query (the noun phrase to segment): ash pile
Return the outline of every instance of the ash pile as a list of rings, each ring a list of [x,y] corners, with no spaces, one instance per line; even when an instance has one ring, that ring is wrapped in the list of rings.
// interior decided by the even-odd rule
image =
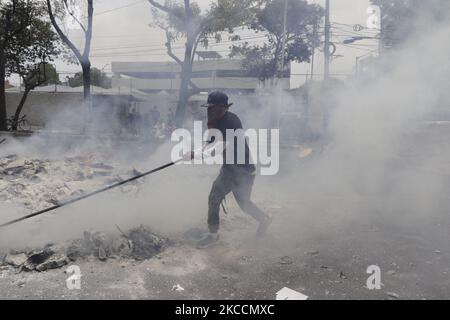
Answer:
[[[70,260],[74,261],[80,258],[85,258],[89,256],[94,256],[100,260],[104,261],[112,257],[132,258],[139,261],[152,258],[163,250],[163,248],[169,241],[153,233],[148,229],[141,225],[140,227],[132,229],[127,233],[122,233],[121,237],[112,238],[101,232],[92,233],[84,231],[83,238],[73,241],[66,251],[67,256]]]
[[[26,158],[14,154],[0,158],[0,201],[13,204],[31,211],[42,210],[94,190],[123,180],[138,173],[137,169],[125,170],[117,163],[113,163],[101,155],[94,155],[67,157],[60,160]],[[136,181],[121,187],[122,192],[127,193],[138,192],[138,185],[142,182]]]
[[[26,157],[13,154],[6,156],[0,157],[0,201],[8,203],[31,212],[42,210],[67,201],[93,191],[124,180],[141,173],[135,169],[125,169],[118,163],[111,161],[107,153],[99,152],[81,156],[65,157],[61,159],[39,159]],[[113,236],[100,232],[85,231],[80,239],[60,244],[53,244],[37,248],[10,251],[7,255],[0,252],[0,265],[16,268],[17,271],[44,271],[61,267],[73,261],[81,259],[97,259],[101,261],[117,258],[125,258],[139,260],[149,259],[161,252],[168,243],[167,239],[162,238],[143,226]],[[142,181],[135,181],[118,188],[122,193],[137,194]]]
[[[139,261],[153,258],[167,247],[171,242],[167,239],[159,236],[143,226],[132,229],[120,236],[109,236],[102,232],[93,232],[85,231],[82,238],[73,241],[64,245],[48,245],[43,248],[35,250],[16,250],[12,251],[3,257],[0,261],[3,265],[11,266],[17,269],[18,272],[25,271],[39,271],[39,272],[62,267],[68,263],[83,259],[91,260],[92,258],[102,261],[119,258],[132,259]]]

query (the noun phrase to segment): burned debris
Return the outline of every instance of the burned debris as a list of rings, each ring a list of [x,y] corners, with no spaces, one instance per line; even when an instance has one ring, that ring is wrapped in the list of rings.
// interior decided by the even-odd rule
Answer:
[[[122,170],[119,164],[95,155],[66,157],[61,160],[43,159],[29,159],[13,154],[0,158],[0,200],[8,202],[31,211],[42,210],[85,194],[95,189],[107,186],[127,178],[137,170]],[[14,267],[19,271],[43,271],[62,267],[70,262],[90,257],[94,257],[102,262],[112,258],[129,258],[137,260],[149,259],[163,250],[166,240],[158,236],[145,227],[140,226],[118,236],[113,236],[100,232],[85,231],[82,237],[60,246],[51,245],[33,250],[29,249],[12,251],[0,257],[0,262],[6,265]],[[135,192],[140,182],[132,182],[134,184],[121,188],[121,192]]]
[[[100,156],[88,155],[90,156],[66,157],[62,160],[44,159],[29,159],[13,154],[0,158],[0,201],[9,202],[31,211],[42,210],[82,195],[97,188],[106,186],[129,177],[131,170],[123,170],[118,163],[114,163]],[[136,191],[136,186],[140,182],[133,182],[134,184],[120,190],[125,193]]]
[[[9,265],[15,268],[19,271],[38,271],[42,272],[47,270],[59,268],[67,264],[69,260],[67,258],[65,254],[58,252],[58,248],[51,246],[47,246],[46,248],[29,251],[20,252],[16,251],[12,251],[4,257],[3,262],[4,264]]]
[[[127,237],[132,246],[132,250],[131,255],[134,259],[139,260],[149,259],[159,253],[162,249],[167,240],[164,239],[150,232],[142,226],[138,228],[132,229],[129,233]]]
[[[110,236],[102,232],[93,232],[85,231],[82,238],[74,240],[64,246],[49,245],[41,249],[17,251],[12,251],[2,258],[2,263],[13,267],[19,271],[39,271],[39,272],[62,267],[70,262],[93,257],[101,261],[118,258],[129,259],[140,261],[152,258],[164,250],[165,247],[170,244],[168,239],[160,237],[143,226],[140,226],[118,236]]]
[[[131,258],[138,260],[150,259],[162,251],[164,246],[169,243],[168,240],[157,235],[143,226],[131,229],[128,233],[123,233],[118,237],[109,237],[105,233],[99,232],[92,233],[88,232],[84,232],[83,239],[79,239],[72,242],[66,252],[69,259],[74,260],[92,255],[103,261],[113,257]]]

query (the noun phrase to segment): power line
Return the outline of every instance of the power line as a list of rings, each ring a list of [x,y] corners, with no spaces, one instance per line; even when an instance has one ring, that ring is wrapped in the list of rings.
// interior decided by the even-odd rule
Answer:
[[[149,36],[148,32],[147,34],[139,34],[115,35],[93,35],[94,38],[122,38],[139,37],[147,37]],[[72,38],[77,39],[84,39],[84,37],[80,36],[75,36]]]
[[[129,45],[127,46],[109,47],[97,48],[91,49],[95,53],[90,57],[99,58],[118,57],[122,56],[127,57],[156,56],[165,56],[167,48],[165,46],[151,45]],[[339,37],[358,36],[364,36],[364,33],[353,31],[354,25],[337,22],[332,22],[330,28],[341,31],[341,33],[333,33],[333,36]],[[209,44],[208,48],[219,47],[229,43],[240,43],[253,40],[257,41],[267,37],[269,34],[264,34],[260,35],[243,37],[241,39],[233,41],[233,40],[222,41],[218,43]],[[375,45],[361,44],[345,44],[341,42],[335,42],[335,43],[349,48],[367,51],[367,48],[371,48]],[[94,14],[94,16],[103,14],[119,10],[145,2],[146,0],[133,2],[133,3]],[[144,34],[140,35],[110,35],[94,36],[94,38],[99,38],[144,37],[148,37],[148,34]],[[176,51],[184,49],[184,45],[180,44],[173,47],[174,51]],[[119,51],[123,49],[135,49],[137,48],[143,48],[143,50]],[[364,27],[363,30],[373,32],[378,31]],[[102,53],[106,50],[111,50],[118,51],[120,52]],[[225,49],[216,52],[227,53],[230,51]],[[308,35],[312,33],[306,31],[303,35]],[[318,32],[317,35],[323,35],[325,32]],[[351,31],[343,28],[343,27],[352,28]],[[324,27],[320,26],[319,29],[325,29]],[[215,37],[207,37],[211,39]],[[344,26],[339,27],[335,25]]]
[[[118,7],[111,9],[99,12],[100,13],[93,14],[93,16],[96,16],[108,13],[119,10],[133,6],[134,6],[141,3],[146,2],[148,1],[144,0],[139,0],[141,1],[137,1],[130,4],[119,7]],[[84,17],[85,19],[85,16]]]
[[[334,42],[335,44],[342,45],[349,45],[357,47],[362,47],[373,48],[379,46],[376,44],[364,44],[352,43],[338,42]]]
[[[141,50],[134,50],[130,51],[116,52],[109,54],[100,52],[90,56],[93,57],[103,57],[126,56],[143,56],[147,53],[152,53],[160,51],[164,51],[159,54],[152,54],[155,55],[165,55],[167,48],[159,46],[158,47],[146,46],[140,46],[144,48],[150,47],[149,49]],[[211,47],[213,48],[222,46],[228,43],[239,43],[246,42],[249,40],[259,40],[266,37],[264,36],[252,36],[254,37],[243,38],[239,40],[234,41],[230,40],[212,44],[208,45],[208,48]],[[93,51],[104,50],[130,49],[137,48],[135,47],[113,47],[109,48],[105,48],[93,50]],[[181,50],[185,49],[183,44],[179,46],[173,46],[174,51]],[[225,49],[220,50],[216,50],[217,52],[222,53],[229,53],[229,49]]]
[[[119,52],[111,54],[106,54],[108,53],[102,54],[102,53],[95,55],[91,55],[91,57],[105,57],[126,56],[147,56],[145,55],[154,56],[160,56],[167,55],[167,51],[157,50],[156,49],[152,51],[151,50],[133,51],[123,52]],[[217,53],[229,53],[229,50],[224,49],[222,50],[216,50]],[[162,51],[160,53],[156,52],[158,51]],[[178,52],[181,54],[182,52],[183,51]],[[182,49],[177,49],[180,50]]]
[[[94,40],[96,38],[131,38],[140,37],[147,38],[152,34],[148,33],[145,33],[147,34],[137,34],[109,35],[98,35],[94,34],[93,36]],[[84,39],[84,37],[82,36],[74,36],[71,38],[78,39]],[[309,35],[313,33],[311,32],[303,32],[305,33],[300,33],[300,35]],[[268,33],[263,33],[262,32],[261,37],[271,35]],[[318,35],[323,35],[323,32],[317,32]],[[212,36],[208,36],[208,38],[213,39],[215,38]],[[319,29],[323,29],[323,27],[318,27]],[[251,36],[255,36],[253,35],[248,35]]]
[[[348,47],[354,49],[361,50],[367,52],[373,51],[366,48],[362,48],[351,45],[345,44],[340,44],[346,47]]]
[[[149,48],[154,49],[158,48],[162,50],[166,50],[166,47],[161,45],[157,46],[147,45],[140,46],[136,45],[128,45],[130,46],[115,47],[93,48],[92,51],[112,50],[123,49],[144,48]],[[223,44],[241,42],[249,40],[256,40],[261,39],[266,37],[264,36],[253,36],[255,37],[242,38],[239,40],[227,40],[216,43],[209,44],[208,47],[219,46]],[[180,45],[179,46],[175,46],[172,48],[184,48],[184,45]]]
[[[351,76],[354,74],[347,73],[349,74],[345,73],[340,73],[342,74],[338,73],[331,73],[328,75],[333,76]],[[302,76],[311,75],[311,73],[290,73],[290,76]],[[320,73],[315,73],[312,75],[323,75]]]
[[[342,26],[349,27],[353,29],[355,25],[359,25],[360,24],[346,24],[338,22],[333,22],[333,24],[341,25]],[[362,27],[362,31],[363,30],[374,32],[379,32],[379,30],[366,27],[360,25]]]
[[[336,27],[330,27],[337,30],[338,30],[342,32],[344,32],[349,36],[374,36],[374,34],[365,34],[361,32],[359,32],[349,31],[342,28]]]

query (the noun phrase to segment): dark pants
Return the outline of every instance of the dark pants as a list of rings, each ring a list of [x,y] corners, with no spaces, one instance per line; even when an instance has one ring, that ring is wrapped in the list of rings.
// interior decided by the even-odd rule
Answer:
[[[234,166],[230,166],[228,167],[222,167],[219,175],[214,182],[209,197],[208,225],[210,232],[214,233],[218,231],[220,218],[219,217],[220,205],[228,193],[232,192],[238,204],[243,211],[253,217],[258,221],[262,221],[267,215],[257,207],[250,199],[255,175],[244,169]]]

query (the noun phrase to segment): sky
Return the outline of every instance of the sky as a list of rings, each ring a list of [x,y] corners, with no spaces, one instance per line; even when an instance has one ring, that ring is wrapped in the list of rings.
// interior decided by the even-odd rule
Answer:
[[[111,61],[172,61],[165,53],[165,35],[161,30],[150,26],[152,20],[151,7],[147,0],[94,0],[94,27],[91,56],[92,65],[107,72],[111,72]],[[331,63],[331,73],[339,77],[344,77],[354,72],[356,57],[364,55],[377,48],[377,40],[372,40],[359,41],[356,46],[348,47],[338,43],[354,35],[352,26],[356,24],[366,25],[367,15],[366,11],[370,0],[331,0],[332,41],[337,44],[336,56]],[[292,74],[291,87],[300,86],[306,78],[305,73],[310,72],[311,68],[310,63],[292,64]],[[59,73],[74,73],[79,71],[80,67],[76,65],[69,65],[57,60],[56,65]],[[314,72],[318,77],[323,71],[323,53],[319,49],[315,56]],[[207,50],[216,50],[225,56],[230,43],[219,44],[214,44]],[[69,30],[69,37],[76,43],[82,45],[83,41],[79,30]],[[183,54],[183,42],[174,44],[175,51],[181,58]],[[197,0],[200,6],[204,11],[211,4],[212,0]],[[309,2],[325,5],[325,0],[309,0]],[[376,31],[363,31],[364,34],[376,35]],[[250,41],[257,42],[261,40],[254,39]],[[12,78],[12,83],[16,79]]]

